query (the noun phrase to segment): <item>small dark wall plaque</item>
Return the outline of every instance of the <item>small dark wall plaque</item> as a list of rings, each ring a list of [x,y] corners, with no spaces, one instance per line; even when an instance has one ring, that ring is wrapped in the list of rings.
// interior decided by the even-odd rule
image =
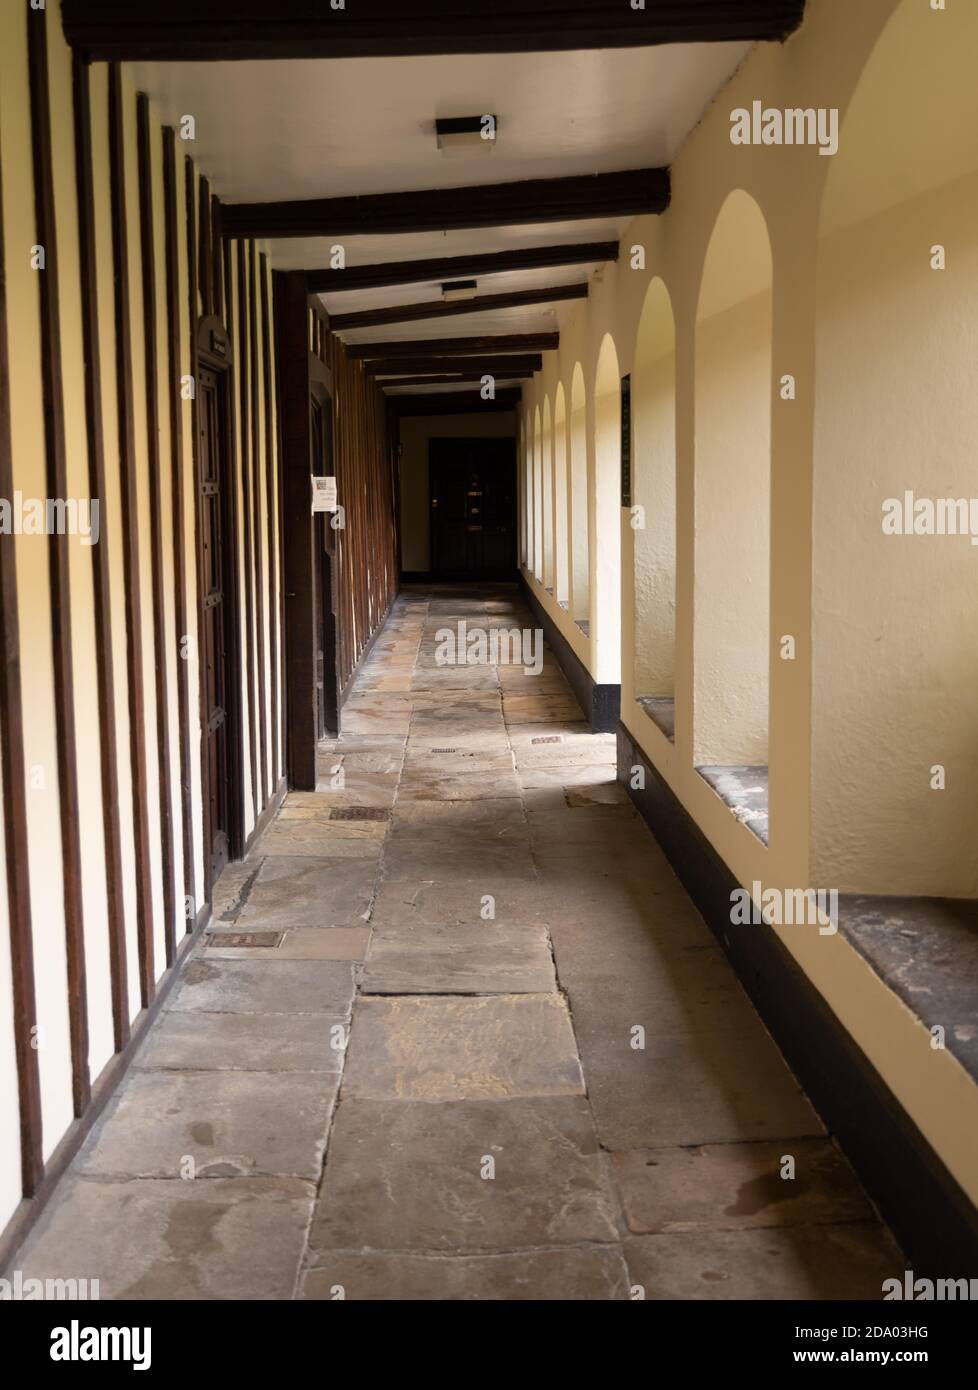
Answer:
[[[631,415],[630,374],[621,378],[621,447],[620,451],[621,465],[621,507],[630,508],[632,504],[631,473]]]

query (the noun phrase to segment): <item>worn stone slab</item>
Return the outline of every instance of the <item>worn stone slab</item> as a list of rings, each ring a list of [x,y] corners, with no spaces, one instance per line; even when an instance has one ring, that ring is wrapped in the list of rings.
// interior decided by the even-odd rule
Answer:
[[[392,830],[397,835],[404,826],[424,827],[439,831],[451,832],[487,826],[504,826],[517,828],[525,835],[527,827],[522,802],[517,798],[496,798],[483,800],[399,801],[394,808]]]
[[[187,1158],[194,1160],[197,1179],[259,1174],[315,1179],[319,1174],[327,1129],[339,1079],[336,1074],[235,1071],[205,1072],[139,1071],[128,1077],[111,1109],[86,1141],[75,1162],[78,1173],[180,1179]]]
[[[433,776],[420,774],[403,780],[399,793],[399,800],[416,801],[460,799],[481,800],[485,798],[494,799],[520,796],[520,783],[514,774],[491,774]]]
[[[219,930],[210,934],[207,943],[198,953],[201,959],[282,960],[341,960],[358,961],[364,959],[370,935],[370,928],[318,927],[301,927],[281,932],[281,943],[275,947],[221,945],[223,936],[237,940],[252,933],[237,928],[232,932]]]
[[[611,1169],[629,1231],[638,1234],[743,1229],[874,1221],[874,1214],[849,1164],[830,1140],[796,1138],[784,1141],[636,1150],[611,1155]],[[781,1176],[789,1170],[785,1159],[794,1159],[794,1177]]]
[[[454,876],[481,882],[483,894],[493,894],[507,884],[518,882],[532,883],[536,877],[535,861],[528,845],[510,840],[482,841],[472,838],[466,844],[456,835],[454,844],[404,835],[390,841],[384,857],[384,875],[387,880],[415,880],[419,878],[449,881]]]
[[[597,1147],[586,1100],[582,1097],[550,1097],[524,1100],[435,1103],[345,1099],[336,1111],[323,1184],[309,1238],[314,1264],[322,1264],[321,1252],[333,1250],[515,1250],[535,1247],[617,1242],[612,1194]],[[493,1159],[495,1176],[486,1179],[487,1159]]]
[[[375,835],[343,834],[349,825],[341,822],[335,825],[328,821],[324,823],[318,820],[296,819],[276,822],[266,831],[262,841],[262,851],[266,856],[281,855],[292,857],[303,856],[375,859],[383,852],[383,837]]]
[[[98,1280],[101,1300],[281,1301],[291,1299],[314,1195],[313,1183],[289,1178],[251,1177],[233,1179],[104,1181],[69,1176],[51,1202],[17,1261],[26,1278],[85,1277]]]
[[[404,926],[432,924],[469,925],[486,921],[485,895],[492,895],[493,920],[498,925],[548,922],[550,904],[538,884],[523,881],[501,882],[495,875],[489,888],[484,878],[471,880],[456,877],[435,881],[416,877],[412,879],[385,881],[380,884],[371,912],[371,923],[375,928],[381,925]]]
[[[621,1300],[629,1298],[627,1270],[620,1250],[615,1245],[585,1249],[566,1249],[478,1255],[455,1255],[384,1253],[335,1253],[322,1256],[324,1264],[305,1273],[301,1295],[305,1300],[333,1300],[338,1286],[347,1301],[378,1300],[419,1301],[586,1301]]]
[[[136,1059],[136,1066],[147,1069],[290,1071],[339,1072],[344,1054],[331,1046],[334,1028],[347,1027],[345,1014],[268,1014],[257,1020],[250,1014],[189,1011],[168,1011],[154,1024]]]
[[[480,994],[545,993],[557,989],[548,934],[544,926],[504,926],[491,921],[469,926],[424,925],[413,927],[382,926],[375,928],[361,982],[364,994]]]
[[[344,1013],[349,1011],[354,993],[353,966],[344,961],[231,960],[211,961],[196,956],[185,968],[171,1006],[172,1011],[191,1010],[255,1014],[276,1013]]]
[[[320,926],[363,926],[377,879],[378,865],[374,860],[274,855],[265,861],[237,918],[238,928]]]
[[[653,1007],[644,1018],[629,1018],[620,1011],[602,1020],[584,1020],[575,1013],[575,1030],[601,1144],[612,1150],[785,1138],[823,1136],[825,1129],[772,1040],[761,1027],[735,1031],[715,1030],[689,1035],[656,1036]],[[638,1051],[630,1046],[631,1024],[647,1025],[646,1048]]]
[[[440,1101],[582,1094],[584,1087],[570,1019],[564,999],[558,994],[520,994],[459,999],[438,997],[357,998],[342,1091],[344,1098],[359,1098]]]
[[[735,1231],[716,1231],[634,1237],[624,1244],[631,1282],[643,1286],[647,1300],[881,1300],[883,1279],[903,1276],[906,1261],[884,1228],[876,1222]]]

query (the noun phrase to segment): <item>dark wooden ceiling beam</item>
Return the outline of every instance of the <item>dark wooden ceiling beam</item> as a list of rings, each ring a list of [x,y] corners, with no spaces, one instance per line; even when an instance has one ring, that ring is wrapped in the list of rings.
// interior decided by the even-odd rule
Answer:
[[[384,388],[396,387],[400,388],[435,385],[478,385],[482,377],[478,371],[472,370],[460,373],[435,375],[437,374],[384,378],[377,383]],[[509,380],[526,379],[534,374],[530,371],[519,371],[507,370],[504,378]],[[497,376],[504,375],[501,373],[491,373]]]
[[[615,241],[529,248],[500,252],[354,266],[347,266],[343,269],[312,269],[307,271],[309,293],[328,294],[403,284],[430,282],[441,284],[447,281],[497,274],[618,260],[619,244]]]
[[[463,360],[453,357],[434,356],[403,358],[396,357],[364,361],[364,370],[367,375],[376,376],[416,375],[425,374],[440,375],[460,370],[474,373],[478,379],[487,374],[497,376],[522,376],[542,370],[542,352],[517,355],[496,357],[482,355]]]
[[[555,350],[559,347],[559,332],[546,333],[479,336],[421,340],[388,341],[354,344],[344,344],[347,357],[365,359],[415,357],[422,355],[444,358],[479,355],[492,356],[508,353],[534,353]]]
[[[478,295],[465,300],[431,301],[331,316],[330,323],[331,329],[336,332],[422,320],[440,319],[454,316],[573,300],[587,299],[588,293],[587,281],[574,284],[491,295]]]
[[[389,235],[593,219],[606,219],[665,211],[670,202],[670,176],[666,168],[647,168],[589,175],[462,187],[279,202],[222,204],[221,230],[224,236],[242,238],[336,237],[362,234]]]
[[[503,411],[514,409],[521,399],[521,388],[505,388],[497,392],[493,398],[485,399],[479,391],[463,392],[444,392],[403,396],[386,396],[386,400],[399,415],[428,415]]]
[[[571,6],[564,0],[494,0],[490,6],[464,4],[451,0],[358,0],[342,9],[309,0],[234,0],[138,0],[62,0],[63,26],[69,42],[89,58],[105,61],[182,61],[331,58],[521,52],[630,47],[691,42],[782,40],[801,23],[805,0],[645,0],[644,9],[636,9],[621,0],[583,0]]]

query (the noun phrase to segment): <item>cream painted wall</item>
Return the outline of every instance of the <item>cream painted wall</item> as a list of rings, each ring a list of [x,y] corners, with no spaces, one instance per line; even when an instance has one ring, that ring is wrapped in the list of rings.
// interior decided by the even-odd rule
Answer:
[[[672,205],[663,216],[635,218],[621,237],[622,257],[593,277],[588,302],[559,309],[561,344],[524,392],[524,420],[561,384],[569,392],[577,363],[593,383],[603,338],[611,334],[622,374],[633,371],[640,318],[650,281],[661,277],[672,302],[676,327],[676,741],[673,746],[629,700],[623,706],[622,722],[742,885],[833,887],[838,874],[883,872],[882,844],[895,823],[883,799],[844,782],[826,753],[851,715],[851,701],[879,699],[892,675],[857,649],[858,682],[844,678],[835,712],[825,709],[820,667],[827,661],[839,676],[851,651],[890,615],[873,611],[883,585],[870,573],[879,542],[879,492],[897,476],[865,461],[874,440],[873,460],[895,451],[895,429],[881,415],[886,362],[896,354],[901,383],[937,334],[958,353],[947,383],[925,400],[919,380],[908,394],[921,421],[907,425],[915,456],[929,460],[922,476],[939,495],[970,495],[962,474],[964,451],[974,437],[972,391],[963,399],[959,372],[974,315],[968,295],[958,320],[944,313],[953,288],[942,288],[932,306],[938,317],[916,346],[898,314],[878,317],[875,338],[864,305],[891,301],[923,327],[923,302],[907,292],[925,276],[930,245],[949,237],[962,275],[972,274],[972,198],[958,190],[955,216],[938,198],[928,227],[917,226],[917,272],[900,249],[877,249],[879,265],[862,264],[864,284],[837,282],[816,278],[820,232],[865,218],[864,188],[885,189],[892,208],[932,185],[931,163],[942,186],[961,164],[978,139],[978,93],[973,80],[975,5],[933,10],[921,0],[809,0],[804,27],[784,45],[757,45],[702,118],[672,163]],[[721,208],[737,188],[754,198],[767,226],[772,253],[770,436],[769,720],[771,839],[766,849],[695,772],[692,722],[698,538],[696,319],[707,248]],[[928,1032],[844,939],[783,927],[782,941],[972,1198],[978,1201],[978,1089],[949,1052],[931,1049]],[[895,610],[912,615],[922,654],[917,691],[930,692],[931,736],[927,740],[919,703],[898,722],[923,764],[940,761],[934,741],[960,769],[962,787],[972,780],[964,688],[972,686],[969,627],[974,585],[964,608],[964,566],[975,557],[966,542],[945,559],[907,559],[925,587],[916,600],[904,591]],[[758,100],[771,107],[837,107],[843,116],[840,153],[826,158],[810,147],[732,146],[730,112]],[[920,840],[974,841],[973,817],[944,792],[942,808],[930,811]],[[593,652],[568,615],[536,584],[536,595],[580,658],[596,673]],[[715,302],[713,314],[744,300],[759,267],[732,255],[725,276],[728,303]],[[882,779],[910,808],[921,803],[916,773],[908,760]],[[847,856],[841,840],[858,814],[873,815],[872,835]],[[932,622],[937,565],[952,590],[949,612],[938,614],[935,634],[921,635]],[[909,858],[909,873],[926,863],[942,874],[956,851],[922,848]],[[622,574],[623,632],[634,630],[634,573]],[[881,69],[868,99],[858,86],[882,34]],[[849,105],[870,109],[876,134],[846,128]],[[845,180],[831,192],[829,222],[820,228],[823,191],[836,162]],[[848,324],[862,347],[827,365]],[[595,415],[589,398],[585,425],[593,489]],[[797,380],[796,399],[782,400],[774,385],[787,372]],[[641,419],[650,388],[633,380],[633,408]],[[795,660],[783,662],[777,654],[784,634],[794,638]],[[894,633],[894,674],[911,669],[912,651],[895,660],[900,641]],[[830,793],[841,786],[846,793],[837,827]],[[888,142],[899,173],[877,165]],[[949,643],[955,611],[960,635],[955,662]],[[844,548],[846,582],[831,573]],[[911,77],[894,62],[900,52],[914,69]],[[971,843],[960,882],[970,885]],[[623,669],[630,670],[636,653],[624,648]],[[848,595],[848,613],[827,603]],[[592,545],[588,569],[593,584],[596,562]],[[850,138],[855,163],[844,170]],[[845,475],[865,468],[858,485]]]
[[[477,415],[468,414],[402,418],[400,426],[400,513],[402,533],[402,569],[408,572],[426,572],[430,567],[429,518],[428,445],[432,438],[468,438],[515,437],[517,420],[512,412],[502,411]]]
[[[26,24],[45,23],[48,54],[68,495],[86,500],[90,493],[73,113],[71,56],[61,33],[58,5],[50,2],[44,12],[13,5],[0,6],[0,130],[14,487],[30,498],[47,496],[42,394],[39,277],[29,258],[36,240]],[[184,893],[177,682],[190,662],[190,776],[196,885],[204,884],[196,607],[195,489],[192,448],[192,402],[184,398],[180,409],[189,632],[176,632],[176,611],[161,129],[151,112],[151,157],[157,321],[158,419],[147,421],[135,91],[123,74],[124,133],[142,615],[136,646],[142,663],[146,706],[142,730],[147,759],[155,971],[159,978],[166,970],[155,687],[154,599],[152,590],[148,431],[156,430],[160,449],[165,675],[168,687],[175,885],[174,922],[179,943],[188,925]],[[47,537],[19,536],[0,539],[15,548],[18,589],[30,886],[44,1157],[49,1158],[73,1120],[48,546]],[[119,757],[118,789],[129,1020],[141,1012],[130,742],[117,383],[107,68],[90,66],[96,276],[106,488],[100,502],[100,538],[109,562],[114,721]],[[94,1083],[114,1053],[108,933],[94,583],[95,551],[73,538],[69,545],[73,669],[90,1075]],[[21,1173],[5,860],[0,863],[0,1228],[21,1198]],[[189,377],[191,358],[183,151],[178,140],[176,173],[181,372]],[[278,597],[278,555],[270,562],[262,524],[265,620]],[[280,675],[277,649],[260,677],[267,692]],[[262,513],[279,499],[267,499],[262,466],[260,478]],[[188,907],[192,922],[204,906],[200,899]]]

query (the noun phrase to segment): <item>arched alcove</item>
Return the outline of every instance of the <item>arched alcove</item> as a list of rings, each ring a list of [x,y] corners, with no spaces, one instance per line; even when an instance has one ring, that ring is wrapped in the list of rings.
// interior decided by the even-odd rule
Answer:
[[[631,668],[633,694],[669,737],[674,728],[676,596],[676,428],[675,395],[676,357],[675,324],[670,296],[662,279],[655,277],[648,288],[638,330],[631,384],[632,430],[632,514],[628,534],[632,548],[632,586],[634,645]]]
[[[766,839],[769,676],[771,410],[772,406],[772,251],[765,218],[755,199],[739,188],[728,195],[719,212],[706,253],[697,307],[695,371],[694,761],[727,802],[753,808],[741,818]]]
[[[972,897],[978,894],[975,793],[978,776],[978,553],[967,534],[927,534],[939,528],[971,531],[969,499],[975,496],[978,395],[975,378],[978,307],[978,93],[973,58],[978,48],[978,5],[952,3],[943,11],[905,0],[896,7],[866,64],[841,125],[839,149],[828,172],[820,215],[816,291],[816,368],[813,494],[812,763],[811,861],[814,880],[857,892]]]
[[[542,581],[543,565],[543,514],[542,491],[542,426],[539,405],[534,413],[533,467],[532,500],[533,528],[533,559],[532,572],[535,578]]]
[[[554,479],[555,501],[555,595],[561,607],[567,607],[569,590],[568,547],[568,524],[569,502],[568,496],[567,431],[566,397],[563,384],[559,384],[555,393],[554,416]]]
[[[569,493],[570,500],[569,535],[571,542],[570,572],[572,581],[570,599],[572,618],[580,625],[587,627],[589,615],[590,589],[590,575],[588,521],[587,439],[587,411],[586,388],[582,367],[578,361],[572,373],[570,426],[569,430],[571,483]]]
[[[546,589],[552,592],[554,585],[554,498],[553,475],[553,443],[550,399],[548,395],[544,401],[542,436],[542,526],[543,530],[542,547],[542,581]]]
[[[594,441],[595,473],[594,487],[595,507],[595,548],[592,567],[593,675],[597,683],[620,683],[621,657],[621,606],[620,577],[621,533],[621,483],[620,470],[621,448],[621,391],[618,356],[613,339],[607,333],[601,343],[595,376]]]

